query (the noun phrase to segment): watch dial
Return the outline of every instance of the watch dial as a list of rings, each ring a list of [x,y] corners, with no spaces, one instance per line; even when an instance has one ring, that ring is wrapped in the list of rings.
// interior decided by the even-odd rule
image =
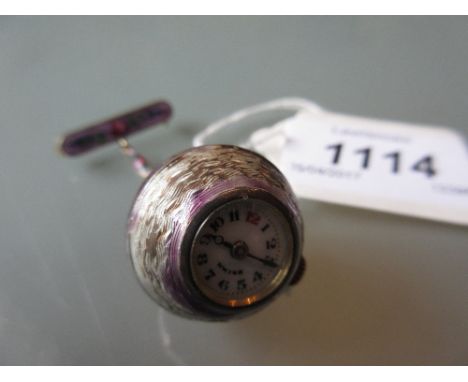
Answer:
[[[198,289],[208,298],[216,303],[233,307],[250,305],[267,297],[279,287],[286,276],[292,263],[293,253],[293,237],[290,225],[282,212],[275,206],[261,199],[249,199],[232,200],[213,211],[201,225],[196,234],[192,246],[190,256],[190,267],[194,282]]]

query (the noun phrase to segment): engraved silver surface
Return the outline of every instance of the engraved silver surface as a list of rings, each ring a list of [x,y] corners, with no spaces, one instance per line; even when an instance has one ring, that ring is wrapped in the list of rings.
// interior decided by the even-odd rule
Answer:
[[[243,197],[264,199],[282,210],[291,226],[294,239],[293,261],[283,282],[271,297],[287,286],[298,265],[302,249],[302,219],[294,196],[285,178],[275,166],[258,154],[235,146],[217,145],[210,145],[190,149],[171,158],[149,177],[140,189],[130,213],[128,224],[128,243],[130,253],[136,273],[145,290],[160,304],[167,309],[177,314],[188,317],[209,320],[225,320],[246,315],[265,305],[271,298],[247,307],[235,308],[218,305],[209,300],[194,287],[188,263],[191,242],[200,224],[214,209],[227,202]]]

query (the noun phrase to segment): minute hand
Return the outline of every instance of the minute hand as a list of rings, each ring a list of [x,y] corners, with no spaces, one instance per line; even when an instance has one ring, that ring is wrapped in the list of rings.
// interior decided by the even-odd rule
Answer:
[[[249,253],[246,256],[254,259],[263,263],[265,265],[274,268],[278,267],[278,264],[271,260],[260,258]]]

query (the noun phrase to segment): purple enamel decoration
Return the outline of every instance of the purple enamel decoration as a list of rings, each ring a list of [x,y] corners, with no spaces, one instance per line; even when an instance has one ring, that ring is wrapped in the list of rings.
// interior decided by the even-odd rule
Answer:
[[[158,101],[140,108],[114,117],[68,134],[62,140],[60,147],[61,152],[69,156],[75,156],[80,155],[122,138],[141,131],[152,126],[168,121],[172,114],[172,108],[166,101]]]

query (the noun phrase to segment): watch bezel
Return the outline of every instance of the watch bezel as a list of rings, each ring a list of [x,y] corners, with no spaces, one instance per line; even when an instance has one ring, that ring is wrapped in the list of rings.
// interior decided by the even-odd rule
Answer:
[[[206,204],[192,220],[189,224],[183,240],[181,251],[181,272],[186,283],[187,288],[191,296],[190,300],[196,305],[196,307],[205,311],[210,315],[214,314],[223,316],[237,314],[257,309],[269,302],[282,290],[289,284],[297,269],[301,255],[299,252],[300,248],[300,232],[294,215],[290,208],[269,192],[256,188],[244,187],[227,191],[220,195],[214,200]],[[245,200],[248,199],[258,199],[273,205],[283,216],[290,229],[292,240],[292,252],[289,267],[285,272],[284,277],[265,295],[261,298],[248,304],[236,305],[231,306],[219,303],[209,297],[197,286],[192,272],[190,255],[195,244],[194,240],[206,219],[219,208],[228,203],[239,200]]]

